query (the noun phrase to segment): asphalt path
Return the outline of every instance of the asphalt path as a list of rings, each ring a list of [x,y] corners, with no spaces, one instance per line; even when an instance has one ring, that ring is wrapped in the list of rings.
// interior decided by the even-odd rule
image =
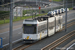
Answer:
[[[13,27],[14,27],[14,30],[13,30],[13,43],[22,39],[22,21],[16,22],[14,23]],[[10,26],[7,23],[6,26],[2,25],[2,26],[0,26],[0,28],[4,28],[2,29],[2,33],[0,33],[0,37],[2,37],[3,38],[3,46],[5,46],[9,44],[9,31],[5,31],[3,29],[6,29],[7,30],[8,27]],[[72,10],[68,12],[68,21],[70,21],[70,20],[75,19],[75,10]],[[63,17],[64,19],[63,19],[63,24],[65,22],[65,13],[62,14],[60,14],[63,15]],[[1,29],[0,30],[1,30]]]
[[[48,2],[48,5],[50,3],[49,7],[47,4],[45,8],[45,5],[43,8],[41,5],[41,9],[44,9],[56,7],[62,6],[64,6],[57,3],[54,3],[50,2],[52,3]],[[36,10],[40,8],[38,7],[34,8],[33,6],[33,8],[29,8],[23,7],[23,10],[33,10],[31,9]]]

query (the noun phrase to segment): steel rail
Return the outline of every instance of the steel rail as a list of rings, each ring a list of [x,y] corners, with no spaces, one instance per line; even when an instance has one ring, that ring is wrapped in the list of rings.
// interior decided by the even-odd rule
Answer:
[[[69,46],[75,42],[75,39],[73,40],[69,43],[60,49],[60,50],[64,50],[69,47]]]
[[[21,45],[13,49],[14,50],[16,50],[21,47],[25,46],[25,44]]]
[[[52,45],[56,44],[56,42],[57,42],[61,39],[62,41],[63,37],[68,36],[66,35],[56,40],[43,48],[40,50],[44,50],[48,47]],[[69,27],[73,25],[75,25],[75,22],[74,22],[67,24],[68,26],[66,27]],[[65,29],[64,25],[63,27],[64,28],[59,31],[57,32],[59,32]]]
[[[53,49],[64,42],[73,36],[75,36],[75,30],[69,34],[72,34],[72,35],[67,36],[64,38],[64,40],[61,41],[49,49],[49,50],[53,50]],[[72,33],[74,33],[73,35]]]
[[[14,50],[19,50],[17,49],[22,50],[23,50],[37,43],[38,41],[37,42],[27,45],[23,44],[13,49]],[[40,41],[40,40],[39,39],[39,41]]]
[[[67,36],[71,35],[74,31],[75,34],[75,30],[67,34],[56,40],[50,44],[41,49],[42,50],[47,50],[49,47],[50,49],[49,50],[51,50],[57,46],[59,44],[61,44],[62,40],[66,38],[66,37],[69,38]],[[74,34],[73,33],[73,35],[74,35]]]
[[[75,25],[75,21],[73,22],[72,22],[68,24],[67,23],[67,28],[73,25]],[[65,26],[63,26],[63,28],[59,31],[57,32],[59,32],[65,29]]]
[[[46,50],[48,48],[52,47],[56,44],[60,42],[63,38],[71,34],[67,34],[65,35],[51,43],[40,50]]]

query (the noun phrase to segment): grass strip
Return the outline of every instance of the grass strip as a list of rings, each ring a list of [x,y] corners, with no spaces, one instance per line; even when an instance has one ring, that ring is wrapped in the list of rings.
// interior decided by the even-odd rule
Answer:
[[[32,18],[32,16],[24,16],[22,17],[18,17],[16,18],[15,16],[15,20],[14,18],[13,22],[22,20],[30,18]],[[10,19],[6,19],[4,22],[4,20],[0,20],[0,25],[5,24],[10,22]],[[36,15],[36,17],[48,14],[46,13],[42,14],[40,14]],[[35,16],[34,14],[33,19]]]

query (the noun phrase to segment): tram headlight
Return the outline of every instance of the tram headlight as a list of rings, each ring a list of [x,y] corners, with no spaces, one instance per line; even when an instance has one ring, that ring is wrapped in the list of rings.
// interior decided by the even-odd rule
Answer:
[[[25,37],[24,39],[26,39]]]

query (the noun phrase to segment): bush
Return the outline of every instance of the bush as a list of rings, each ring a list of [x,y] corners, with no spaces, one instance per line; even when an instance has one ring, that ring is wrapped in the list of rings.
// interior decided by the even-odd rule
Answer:
[[[3,20],[5,18],[9,18],[9,11],[0,11],[0,20]]]

